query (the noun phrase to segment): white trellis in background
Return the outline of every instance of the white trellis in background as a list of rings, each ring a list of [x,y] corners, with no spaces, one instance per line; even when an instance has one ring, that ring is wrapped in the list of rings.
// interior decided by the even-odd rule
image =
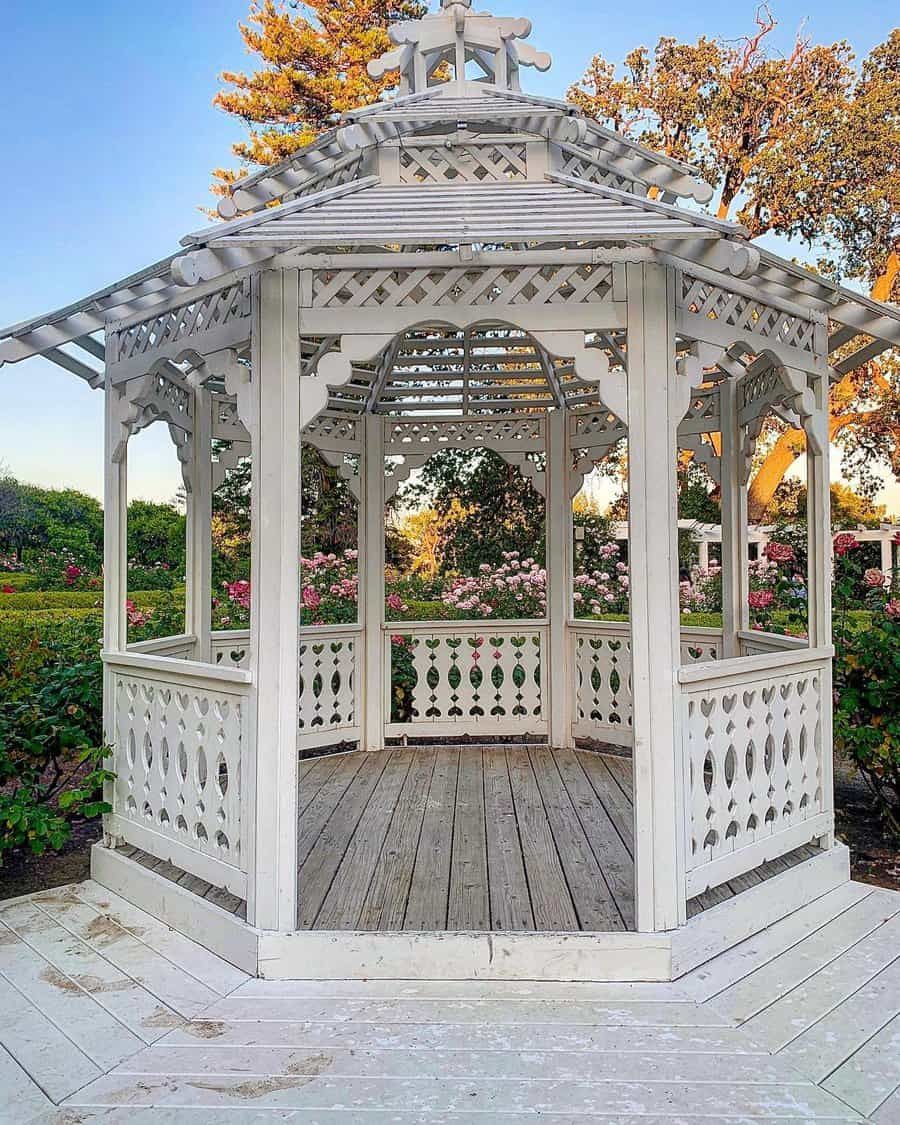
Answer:
[[[328,934],[328,947],[297,931],[298,752],[346,741],[375,752],[394,737],[531,736],[563,749],[584,736],[618,744],[633,753],[636,933],[598,934],[570,975],[667,977],[780,917],[847,877],[846,853],[833,843],[827,402],[829,381],[900,340],[900,315],[748,243],[745,231],[702,210],[712,193],[691,167],[647,150],[560,102],[520,93],[519,68],[550,63],[526,43],[529,22],[476,14],[461,0],[391,31],[397,48],[370,65],[374,74],[399,69],[401,96],[345,115],[340,124],[281,164],[244,178],[219,207],[225,221],[185,237],[180,252],[73,305],[5,331],[0,363],[43,354],[105,395],[105,728],[116,772],[105,845],[95,852],[95,876],[224,954],[271,975],[327,970],[328,951],[355,951],[353,935]],[[383,608],[383,501],[433,453],[441,448],[491,449],[516,466],[546,502],[548,595],[544,620],[385,623]],[[748,631],[746,483],[756,440],[770,412],[804,429],[808,439],[810,599],[808,644]],[[187,607],[184,634],[129,647],[125,620],[127,456],[129,437],[154,421],[169,426],[188,493]],[[353,625],[299,628],[300,443],[339,466],[360,502],[360,619]],[[573,617],[571,501],[588,471],[625,437],[628,442],[630,623],[577,620]],[[679,628],[675,459],[689,449],[722,485],[723,628],[718,631]],[[253,609],[248,633],[210,630],[210,496],[238,461],[252,460]],[[689,899],[812,841],[818,853],[772,886],[687,922]],[[246,920],[228,916],[112,849],[123,840],[246,901]],[[390,717],[391,629],[409,637],[415,676],[410,716],[402,723]],[[514,948],[512,973],[555,973],[547,935],[528,935]],[[435,945],[384,933],[403,942],[405,965],[435,971]],[[483,934],[455,947],[465,976]]]

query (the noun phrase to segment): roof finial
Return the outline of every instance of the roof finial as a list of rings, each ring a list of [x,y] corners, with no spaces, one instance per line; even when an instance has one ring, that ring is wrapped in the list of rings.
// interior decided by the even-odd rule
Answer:
[[[471,11],[471,0],[441,0],[441,10],[417,20],[402,22],[389,27],[389,35],[396,48],[369,62],[368,69],[372,76],[378,78],[393,70],[400,70],[400,94],[418,93],[446,81],[445,76],[449,69],[459,92],[464,92],[463,84],[468,80],[489,84],[500,89],[519,90],[519,66],[533,66],[544,72],[552,64],[550,55],[520,41],[530,36],[532,24],[529,19],[500,17]],[[466,73],[471,63],[477,72],[472,80]]]

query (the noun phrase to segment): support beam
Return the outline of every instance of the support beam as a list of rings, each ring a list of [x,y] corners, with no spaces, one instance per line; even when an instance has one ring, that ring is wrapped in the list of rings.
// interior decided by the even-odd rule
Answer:
[[[253,681],[251,700],[252,750],[244,780],[252,820],[249,865],[248,921],[259,928],[289,932],[295,930],[297,910],[297,742],[299,691],[300,414],[299,403],[300,342],[298,270],[262,271],[255,284],[253,307],[253,383],[252,565],[251,666]]]
[[[551,747],[567,748],[573,745],[571,729],[572,701],[568,622],[572,613],[571,591],[572,507],[568,486],[569,466],[568,415],[565,410],[558,409],[547,413],[546,435],[546,532],[547,614],[549,621],[548,683],[550,724],[549,737]]]
[[[720,385],[721,453],[720,457],[721,497],[723,644],[723,658],[740,656],[738,632],[749,629],[748,584],[748,542],[747,489],[745,481],[742,433],[738,419],[739,384],[734,379],[726,379]]]
[[[643,932],[667,930],[685,922],[684,861],[685,838],[680,710],[676,679],[680,663],[676,495],[677,424],[680,410],[676,371],[674,271],[660,265],[627,265],[629,466],[628,474],[634,729],[636,927]]]
[[[390,673],[385,667],[383,631],[384,607],[384,514],[385,492],[384,459],[384,421],[381,415],[368,414],[362,419],[363,446],[361,500],[359,510],[359,571],[364,652],[358,700],[362,730],[360,748],[366,750],[379,750],[384,746],[385,702],[386,691],[384,677]]]
[[[190,470],[191,490],[187,495],[187,520],[185,631],[197,637],[195,659],[206,662],[210,660],[212,480],[211,444],[212,415],[211,396],[205,388],[197,388],[194,392],[193,427]]]

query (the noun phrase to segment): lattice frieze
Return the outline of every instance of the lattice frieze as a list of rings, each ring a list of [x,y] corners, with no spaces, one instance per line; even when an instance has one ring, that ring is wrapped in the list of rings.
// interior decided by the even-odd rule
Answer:
[[[572,458],[570,477],[570,495],[575,496],[580,491],[585,477],[593,468],[596,462],[601,460],[627,436],[627,426],[617,415],[609,411],[601,409],[596,411],[573,413],[569,419],[569,441]]]
[[[679,305],[686,311],[734,330],[736,337],[743,333],[752,333],[766,340],[813,355],[815,347],[816,325],[814,321],[775,308],[761,299],[734,292],[713,283],[682,274]]]
[[[348,452],[359,452],[360,448],[359,420],[353,416],[323,411],[304,427],[302,437],[303,441],[320,449],[330,449]]]
[[[356,684],[357,636],[352,634],[315,637],[307,633],[300,638],[300,684],[298,726],[301,734],[313,734],[328,730],[337,730],[356,727]]]
[[[627,623],[614,633],[573,629],[575,684],[574,714],[573,719],[576,730],[581,727],[581,733],[587,733],[592,725],[612,728],[630,736],[633,718],[632,672],[631,642],[629,628]]]
[[[489,144],[419,145],[405,145],[400,148],[399,157],[400,182],[405,184],[458,182],[463,183],[522,180],[527,179],[526,147],[524,142],[505,143],[498,142]]]
[[[385,427],[385,447],[386,451],[435,450],[441,448],[480,448],[541,451],[545,447],[544,422],[543,418],[526,416],[493,419],[409,420],[388,421]]]
[[[404,307],[422,305],[442,307],[467,307],[477,305],[565,305],[604,301],[612,291],[613,268],[605,264],[576,264],[563,266],[422,268],[319,270],[313,274],[313,304],[314,308],[359,307]]]
[[[164,841],[154,853],[165,859],[165,840],[177,845],[179,864],[189,870],[191,853],[243,871],[241,824],[241,761],[245,738],[245,698],[217,689],[190,686],[178,680],[116,672],[114,676],[113,691],[115,722],[114,769],[116,773],[114,811],[119,821],[136,825]]]
[[[684,726],[689,769],[688,787],[689,835],[686,863],[688,870],[751,846],[824,811],[821,717],[822,699],[821,670],[815,669],[795,672],[768,672],[737,685],[712,683],[693,687],[686,693]]]
[[[160,354],[170,356],[189,346],[199,351],[220,349],[245,334],[249,336],[250,294],[249,281],[245,279],[171,309],[167,310],[114,333],[114,362],[119,365],[136,365],[138,360],[149,360]]]
[[[714,433],[720,431],[720,415],[719,406],[720,402],[719,387],[717,385],[697,388],[692,395],[687,411],[678,426],[679,434],[694,433]]]
[[[515,730],[534,731],[544,720],[541,681],[541,667],[545,646],[544,630],[519,623],[513,626],[485,623],[483,628],[462,627],[457,631],[421,631],[395,638],[392,648],[394,661],[398,660],[398,649],[411,655],[414,683],[410,689],[411,725],[466,723],[473,719]]]

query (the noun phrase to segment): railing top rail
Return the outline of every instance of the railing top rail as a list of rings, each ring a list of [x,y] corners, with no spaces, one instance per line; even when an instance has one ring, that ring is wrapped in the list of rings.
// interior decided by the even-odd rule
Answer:
[[[151,653],[160,648],[179,647],[186,647],[196,643],[197,637],[193,634],[179,634],[170,636],[146,639],[142,641],[132,642],[127,645],[127,651],[134,653]]]
[[[798,650],[808,648],[808,642],[806,638],[781,634],[760,630],[739,630],[737,635],[740,640],[750,643],[756,643],[784,650]]]
[[[362,634],[363,626],[358,623],[348,623],[346,624],[334,624],[317,626],[305,625],[301,626],[299,631],[301,640],[314,636],[332,636],[352,634]]]
[[[244,629],[226,630],[215,630],[211,631],[210,636],[213,642],[217,641],[221,642],[237,640],[249,639],[250,633],[249,627]]]
[[[105,666],[114,669],[126,669],[135,673],[146,673],[168,678],[175,682],[180,680],[191,683],[199,681],[221,685],[243,686],[252,683],[252,675],[248,670],[142,653],[125,653],[102,651],[101,656]]]
[[[397,634],[416,632],[468,632],[472,631],[483,632],[517,632],[523,630],[548,627],[549,623],[548,619],[475,619],[477,620],[400,621],[384,622],[381,630],[386,633]]]
[[[678,672],[678,681],[683,685],[694,685],[731,680],[737,683],[753,679],[771,672],[800,672],[806,667],[821,666],[834,655],[834,647],[830,645],[798,651],[782,651],[709,662],[700,662],[682,667]]]

